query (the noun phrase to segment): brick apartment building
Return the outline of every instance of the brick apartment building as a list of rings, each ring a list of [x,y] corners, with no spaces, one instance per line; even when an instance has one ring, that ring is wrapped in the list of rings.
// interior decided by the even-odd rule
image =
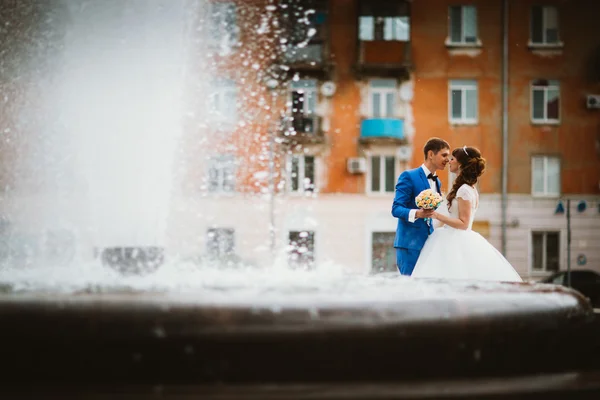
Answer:
[[[240,45],[219,61],[219,73],[232,77],[229,84],[240,110],[234,124],[248,115],[248,110],[261,110],[260,124],[241,130],[240,139],[251,133],[262,147],[249,151],[246,145],[228,153],[234,163],[214,163],[201,200],[193,200],[199,210],[209,210],[194,227],[181,223],[191,237],[205,237],[186,250],[193,252],[200,248],[215,254],[234,253],[245,260],[260,262],[271,257],[267,243],[272,244],[279,260],[300,261],[326,268],[328,261],[358,272],[393,270],[395,257],[392,245],[396,222],[390,213],[396,179],[403,169],[420,166],[424,142],[431,136],[443,137],[454,146],[478,146],[489,163],[480,184],[481,202],[474,227],[504,253],[524,278],[533,278],[567,267],[567,237],[566,200],[571,198],[571,266],[600,269],[600,46],[600,37],[596,33],[600,3],[593,1],[474,0],[466,2],[444,0],[383,1],[367,0],[293,1],[283,2],[215,2],[215,7],[226,8],[238,26],[233,34]],[[277,20],[282,31],[270,33],[281,46],[259,46],[262,51],[244,52],[256,39],[261,18],[263,26]],[[251,54],[247,57],[261,64],[248,80],[249,64],[239,61],[239,54]],[[269,9],[250,24],[243,23],[251,7]],[[275,77],[276,87],[248,87]],[[441,176],[446,190],[453,178],[447,173]],[[260,100],[249,102],[248,93],[256,89]],[[275,110],[256,105],[274,102]],[[276,195],[271,203],[268,194],[274,186]],[[267,156],[272,154],[273,170],[269,170]]]
[[[600,270],[600,37],[597,32],[600,2],[593,0],[474,0],[462,2],[446,0],[282,0],[206,0],[190,11],[190,26],[202,31],[187,62],[198,63],[189,72],[185,143],[180,155],[185,159],[166,234],[167,250],[184,258],[225,258],[263,265],[304,265],[327,269],[333,265],[364,273],[396,269],[392,243],[397,221],[390,214],[396,179],[403,170],[421,165],[423,144],[431,136],[443,137],[454,146],[471,145],[480,148],[489,163],[480,185],[481,202],[474,227],[507,256],[524,278],[535,278],[568,266],[567,199],[571,199],[571,266]],[[2,142],[2,182],[13,165],[15,140]],[[17,119],[19,104],[13,100],[1,113],[4,126]],[[7,43],[38,43],[20,35],[38,31],[19,28],[6,37]],[[29,197],[13,202],[27,220],[40,221],[26,204]],[[5,95],[26,80],[1,81]],[[52,23],[39,12],[31,23]],[[443,186],[447,191],[453,177],[442,173]],[[3,6],[2,10],[23,22],[23,17]],[[48,40],[42,24],[39,30],[41,41]],[[51,46],[46,46],[41,56],[54,54]]]

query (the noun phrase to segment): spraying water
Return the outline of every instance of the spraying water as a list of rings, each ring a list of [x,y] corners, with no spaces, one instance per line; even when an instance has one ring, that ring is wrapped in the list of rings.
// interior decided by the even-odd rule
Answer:
[[[251,299],[291,299],[294,293],[317,302],[316,292],[330,292],[330,299],[361,299],[385,299],[403,292],[405,296],[440,296],[439,290],[417,285],[407,278],[389,279],[347,274],[342,266],[323,264],[315,272],[289,271],[285,258],[270,259],[275,268],[225,270],[206,268],[172,257],[161,268],[162,252],[168,241],[168,226],[179,183],[176,172],[183,163],[180,148],[186,128],[186,118],[192,113],[194,126],[210,126],[209,114],[200,104],[210,96],[204,91],[215,79],[206,50],[208,41],[215,42],[218,57],[232,53],[219,29],[207,33],[206,27],[199,26],[197,16],[206,13],[207,3],[199,0],[119,0],[91,1],[56,0],[42,3],[23,3],[7,11],[15,28],[2,30],[4,47],[11,50],[0,66],[5,107],[2,111],[3,186],[0,254],[2,263],[0,282],[8,282],[7,291],[81,292],[128,291],[192,291],[212,301],[224,301],[233,292],[241,302]],[[248,102],[272,114],[272,103],[256,93],[267,77],[257,60],[271,61],[256,51],[240,51],[241,70],[253,73],[239,80],[249,86]],[[267,35],[281,45],[274,32],[277,26],[269,16],[281,10],[272,3],[255,11],[257,47],[268,48]],[[127,277],[99,262],[118,264],[128,258],[154,262],[151,275]],[[245,197],[238,201],[256,208],[247,213],[232,214],[234,219],[247,219],[246,230],[251,237],[256,225],[268,226],[259,216],[265,214],[266,202]],[[200,212],[199,219],[209,220],[214,209],[228,206],[217,200]],[[206,156],[211,148],[194,147],[194,157]],[[184,212],[182,231],[194,223]],[[199,93],[200,101],[188,103],[190,92]],[[266,154],[260,153],[253,159],[266,166]],[[259,180],[268,173],[258,170],[252,175]],[[241,121],[237,126],[246,129],[252,121]],[[221,110],[235,108],[235,104],[225,103]],[[220,20],[231,24],[227,13]],[[196,143],[212,143],[204,137]],[[252,147],[253,143],[242,142],[242,146]],[[221,5],[222,13],[229,8]]]
[[[214,209],[224,207],[220,201],[207,202],[202,211],[188,210],[177,192],[181,187],[181,169],[205,167],[209,175],[214,172],[205,164],[184,165],[188,159],[226,161],[229,157],[218,156],[217,147],[251,149],[250,161],[237,174],[251,177],[248,186],[259,186],[254,197],[243,199],[250,207],[244,213],[259,218],[266,209],[265,194],[272,196],[265,184],[268,167],[273,167],[266,154],[267,140],[254,132],[264,119],[273,121],[272,96],[264,100],[265,65],[271,63],[269,43],[276,41],[276,6],[267,2],[261,6],[241,6],[237,11],[232,3],[180,0],[79,1],[55,0],[44,3],[22,3],[1,9],[18,30],[6,29],[3,42],[11,52],[1,66],[12,66],[12,75],[6,75],[3,81],[14,86],[16,96],[8,97],[10,85],[4,87],[5,101],[12,106],[3,122],[11,132],[3,144],[3,154],[15,156],[7,162],[2,210],[5,220],[3,270],[21,274],[24,266],[43,268],[28,277],[50,274],[55,277],[73,267],[88,280],[99,280],[106,271],[99,261],[118,267],[131,259],[150,265],[153,272],[164,260],[163,250],[173,241],[168,226],[174,209],[184,210],[176,231],[184,231],[195,221],[210,225]],[[226,121],[237,107],[231,91],[217,95],[210,90],[219,83],[234,81],[249,88],[237,126]],[[215,58],[238,57],[242,64],[226,79],[215,75]],[[235,44],[240,32],[236,14],[257,25],[245,30],[257,38],[242,49]],[[223,133],[223,122],[226,130],[239,130],[237,137],[216,138]],[[225,181],[234,179],[229,165],[225,165]],[[176,252],[168,263],[179,265]],[[187,247],[198,248],[197,238]],[[270,261],[285,266],[285,259]],[[187,181],[203,181],[196,175]],[[204,190],[212,190],[212,185],[204,183]],[[260,231],[266,223],[251,227]],[[82,265],[92,265],[97,274]],[[256,246],[265,249],[265,243]]]
[[[55,89],[48,93],[58,107],[50,110],[57,116],[58,130],[65,134],[65,142],[72,140],[75,168],[81,170],[89,183],[86,188],[87,201],[83,203],[89,207],[86,211],[92,217],[90,237],[95,246],[102,248],[124,245],[135,246],[163,246],[173,179],[173,168],[176,147],[182,131],[185,54],[186,47],[184,0],[127,1],[121,8],[105,2],[89,2],[84,5],[70,2],[68,8],[73,22],[65,38],[63,67],[57,73]]]
[[[198,4],[184,0],[80,1],[52,1],[50,6],[30,11],[30,15],[41,14],[46,25],[38,38],[45,53],[34,52],[17,68],[34,71],[23,84],[29,102],[20,109],[20,119],[26,122],[18,124],[21,138],[19,168],[12,166],[15,180],[8,197],[14,199],[11,220],[21,231],[33,233],[61,228],[72,233],[70,246],[76,249],[81,262],[108,248],[143,249],[164,247],[178,146],[182,136],[187,67],[193,38],[190,14]],[[51,247],[61,243],[48,243],[48,234],[35,245]]]

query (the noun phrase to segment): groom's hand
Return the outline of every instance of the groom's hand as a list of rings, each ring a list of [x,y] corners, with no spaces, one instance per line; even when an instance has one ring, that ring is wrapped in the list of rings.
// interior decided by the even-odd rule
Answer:
[[[434,210],[426,210],[420,209],[416,211],[415,216],[417,218],[431,218],[434,212]]]

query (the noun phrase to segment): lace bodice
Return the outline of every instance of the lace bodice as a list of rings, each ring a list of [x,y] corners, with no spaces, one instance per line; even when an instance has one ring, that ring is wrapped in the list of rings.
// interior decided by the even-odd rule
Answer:
[[[463,184],[457,191],[456,197],[453,201],[451,206],[449,212],[450,217],[454,218],[458,218],[459,216],[458,202],[457,199],[460,198],[470,201],[472,209],[471,216],[468,229],[471,230],[475,216],[478,206],[479,200],[479,196],[477,190],[467,184]],[[447,202],[446,205],[447,208]]]

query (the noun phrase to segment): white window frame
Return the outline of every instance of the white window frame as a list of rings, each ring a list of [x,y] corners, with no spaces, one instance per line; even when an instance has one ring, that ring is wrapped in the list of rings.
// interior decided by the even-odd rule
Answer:
[[[539,197],[559,197],[561,193],[561,161],[560,157],[554,156],[540,155],[536,155],[531,157],[531,186],[532,196]],[[550,178],[548,174],[548,162],[550,159],[558,161],[558,170],[559,170],[557,186],[559,188],[557,193],[548,191],[549,183]],[[535,170],[535,159],[543,159],[543,169],[542,173],[543,177],[544,185],[543,191],[540,192],[535,190],[534,184],[536,171]]]
[[[313,79],[308,79],[294,82],[290,85],[289,94],[289,112],[291,116],[294,107],[293,100],[293,93],[299,93],[303,94],[304,100],[302,106],[302,113],[306,116],[314,116],[318,105],[318,101],[317,80]],[[310,97],[314,98],[314,109],[310,109],[310,102],[305,100]],[[299,82],[307,82],[307,85],[305,87],[301,87]]]
[[[537,229],[530,231],[529,240],[530,244],[529,261],[529,270],[531,275],[549,275],[549,274],[561,271],[561,248],[563,240],[560,230],[543,230]],[[558,254],[557,256],[559,261],[558,265],[558,269],[554,271],[548,269],[547,260],[548,256],[547,245],[547,234],[549,233],[558,234],[559,247],[557,248]],[[534,269],[534,234],[543,234],[543,250],[542,254],[543,260],[542,259],[543,269]]]
[[[398,94],[398,85],[396,81],[392,79],[374,79],[369,81],[368,102],[368,114],[370,118],[383,119],[391,119],[396,117],[396,108],[398,100],[397,98]],[[379,94],[380,100],[380,110],[387,112],[389,95],[392,97],[392,115],[386,115],[374,116],[375,102],[374,98],[376,94]],[[372,83],[379,81],[394,81],[394,86],[386,87],[374,87]]]
[[[207,179],[207,192],[211,194],[227,194],[234,195],[236,188],[236,170],[235,157],[232,155],[219,155],[221,156],[212,157],[208,160]],[[217,174],[216,181],[216,189],[211,189],[212,183],[210,174],[212,170],[216,170]],[[226,176],[227,173],[231,174],[231,189],[228,189],[228,185],[226,183],[228,179]]]
[[[238,90],[235,82],[227,80],[217,81],[210,96],[209,114],[211,115],[214,122],[230,125],[234,125],[238,120],[238,106],[237,102]],[[233,104],[230,105],[229,98],[233,98]]]
[[[387,41],[395,41],[406,42],[410,41],[410,16],[381,16],[361,15],[359,18],[359,23],[358,32],[360,41],[374,41],[378,40]],[[375,39],[375,30],[376,24],[382,24],[384,25],[382,38]]]
[[[207,229],[206,234],[206,246],[207,254],[212,257],[223,257],[228,255],[235,254],[235,228],[212,227]],[[231,238],[231,246],[227,245],[229,242],[218,239],[223,236],[228,239]],[[211,250],[215,248],[217,249],[216,253],[211,253]],[[216,246],[211,246],[213,240],[216,241]],[[231,247],[231,251],[227,252],[227,247]],[[225,232],[230,233],[231,231],[231,235],[224,235]]]
[[[316,238],[317,234],[317,231],[313,229],[306,229],[304,230],[301,229],[297,230],[289,230],[287,236],[286,242],[288,247],[287,246],[288,266],[291,267],[295,267],[294,262],[291,258],[292,252],[293,254],[292,242],[290,237],[292,233],[297,233],[299,234],[306,233],[309,237],[312,232],[312,253],[311,257],[312,261],[310,265],[308,265],[309,269],[314,269],[317,264],[316,251],[317,253],[317,242]]]
[[[457,5],[455,6],[450,6],[448,10],[448,30],[448,43],[453,45],[466,46],[472,46],[480,44],[478,27],[478,15],[476,6],[472,5]],[[475,40],[471,42],[466,40],[466,33],[465,35],[466,27],[466,15],[468,10],[473,10],[475,14]],[[459,41],[454,41],[452,37],[453,26],[452,24],[457,22],[452,20],[451,15],[452,15],[451,10],[456,7],[460,8],[461,12],[461,19],[460,23],[461,37]]]
[[[208,13],[208,19],[209,23],[207,24],[209,37],[209,43],[212,47],[229,46],[235,46],[239,45],[239,24],[237,15],[238,11],[237,4],[233,1],[215,1],[209,2]],[[233,13],[234,19],[234,26],[228,25],[227,17],[226,13],[230,12]]]
[[[367,168],[366,191],[368,195],[375,195],[388,196],[395,192],[395,186],[399,171],[399,158],[394,154],[374,153],[367,155]],[[386,177],[385,160],[389,157],[393,158],[394,170],[392,173],[392,179],[393,185],[390,191],[385,190]],[[374,157],[379,157],[379,179],[380,189],[377,191],[372,190],[373,168],[372,170],[373,160]]]
[[[305,80],[292,81],[289,87],[288,108],[288,115],[290,119],[290,122],[287,128],[293,131],[294,129],[294,124],[292,120],[294,113],[294,103],[293,99],[294,93],[299,93],[303,95],[302,108],[300,114],[304,117],[302,118],[312,119],[313,132],[296,132],[296,134],[317,134],[320,128],[318,125],[318,120],[316,112],[318,107],[319,98],[317,86],[319,82],[315,79],[303,79]],[[312,106],[310,101],[307,99],[313,99]]]
[[[286,169],[287,169],[287,177],[288,193],[300,195],[305,194],[313,195],[318,192],[316,183],[317,177],[317,171],[318,159],[316,156],[309,154],[291,154],[288,158]],[[313,169],[312,190],[309,190],[304,184],[307,177],[305,176],[306,168],[306,157],[312,157],[313,161]],[[292,177],[293,172],[292,168],[294,159],[298,161],[298,177]],[[293,181],[297,179],[297,189],[293,190]]]
[[[545,86],[535,85],[536,79],[530,83],[530,116],[532,124],[554,124],[552,125],[560,124],[561,108],[560,81],[556,80],[548,80],[549,84]],[[548,104],[548,92],[551,90],[556,90],[558,93],[558,118],[548,118],[548,112],[547,108]],[[544,114],[543,118],[534,118],[534,91],[542,91],[544,95]]]
[[[450,124],[455,124],[474,125],[478,124],[479,105],[478,82],[475,80],[450,80],[448,87],[448,116]],[[461,94],[461,115],[458,119],[453,116],[453,104],[452,91],[454,90],[460,90]],[[476,103],[475,101],[476,108],[475,113],[476,113],[475,117],[469,117],[466,115],[467,111],[467,91],[475,91]]]
[[[562,43],[560,39],[560,31],[559,14],[557,6],[544,5],[546,6],[534,6],[531,8],[529,21],[530,25],[530,32],[529,45],[532,46],[547,47],[551,47],[562,46]],[[533,42],[533,19],[534,7],[540,7],[542,10],[542,27],[541,25],[542,33],[542,42]],[[552,42],[548,41],[547,36],[548,25],[550,24],[550,16],[551,12],[554,12],[556,19],[556,23],[557,37],[556,41]]]

